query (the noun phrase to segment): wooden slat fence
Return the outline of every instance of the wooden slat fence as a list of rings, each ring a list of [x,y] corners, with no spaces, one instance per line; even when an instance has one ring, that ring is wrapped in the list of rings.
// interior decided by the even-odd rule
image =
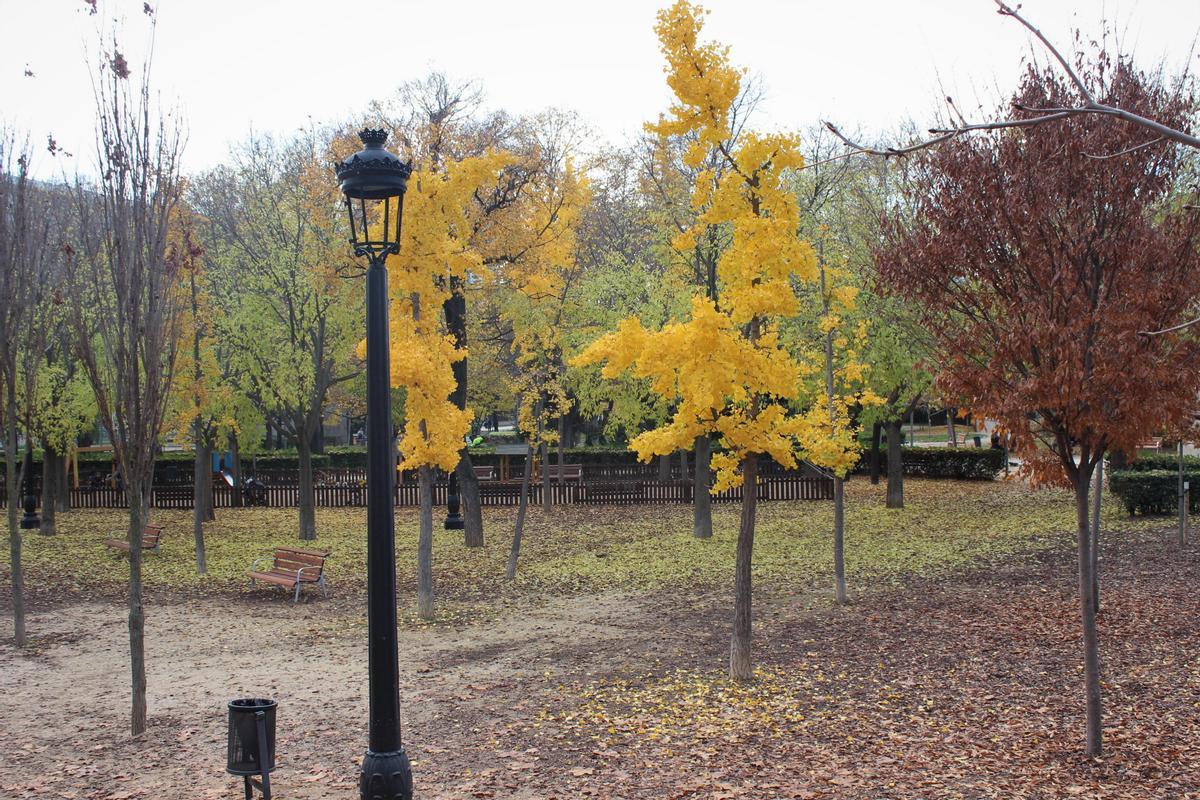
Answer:
[[[551,500],[554,505],[611,505],[690,504],[693,500],[693,489],[690,481],[624,480],[585,479],[579,482],[550,483]],[[796,472],[759,477],[758,498],[763,501],[827,500],[833,498],[833,483],[827,476]],[[364,485],[326,486],[314,486],[315,504],[320,507],[365,507],[368,492]],[[73,508],[128,508],[125,491],[107,487],[83,487],[71,490],[71,503]],[[520,498],[520,481],[485,481],[480,484],[481,505],[489,507],[517,506]],[[152,505],[158,509],[190,509],[193,505],[193,488],[184,484],[154,487]],[[285,508],[298,506],[300,491],[297,485],[268,485],[262,490],[266,507]],[[406,481],[395,487],[395,506],[416,507],[419,503],[418,484]],[[219,483],[213,487],[214,505],[218,508],[236,507],[236,494],[232,488]],[[741,502],[741,487],[712,495],[715,503]],[[433,503],[439,507],[447,503],[448,486],[444,480],[433,486]],[[530,485],[530,503],[542,504],[543,484],[537,482]],[[0,507],[4,506],[4,491],[0,486]]]

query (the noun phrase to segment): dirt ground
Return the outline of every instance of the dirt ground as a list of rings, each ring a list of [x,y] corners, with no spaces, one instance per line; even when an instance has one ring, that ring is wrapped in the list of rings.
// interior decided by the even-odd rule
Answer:
[[[1105,552],[1104,608],[1100,621],[1105,680],[1106,756],[1097,762],[1082,759],[1082,686],[1070,536],[1057,548],[946,579],[918,578],[859,594],[850,609],[833,609],[823,592],[761,591],[757,597],[755,650],[764,674],[751,691],[730,687],[720,678],[728,649],[728,600],[722,593],[589,594],[515,605],[493,620],[466,626],[400,631],[404,734],[421,798],[1060,798],[1200,798],[1200,618],[1195,589],[1200,572],[1197,548],[1179,550],[1165,530],[1114,535]],[[128,674],[124,608],[111,600],[43,607],[30,616],[33,645],[24,652],[0,646],[0,730],[4,738],[0,798],[237,798],[238,780],[223,774],[227,699],[262,695],[278,699],[279,767],[272,780],[279,800],[355,797],[356,763],[365,745],[367,683],[365,629],[356,597],[291,605],[279,592],[208,598],[152,597],[146,616],[151,730],[138,742],[127,736]]]

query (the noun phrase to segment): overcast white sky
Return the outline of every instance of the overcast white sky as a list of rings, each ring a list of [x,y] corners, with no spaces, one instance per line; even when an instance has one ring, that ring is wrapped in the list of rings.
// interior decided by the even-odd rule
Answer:
[[[397,84],[434,68],[481,82],[489,105],[522,114],[553,106],[577,110],[608,142],[623,143],[667,106],[670,99],[652,29],[655,11],[667,0],[437,0],[342,0],[154,0],[159,20],[153,78],[165,97],[182,105],[189,131],[184,170],[195,171],[214,165],[248,130],[284,131],[362,111],[370,98],[386,96]],[[762,78],[767,94],[758,125],[771,128],[802,128],[824,118],[873,137],[909,119],[929,121],[942,85],[966,109],[1015,85],[1022,59],[1031,53],[1030,38],[1016,22],[997,16],[992,0],[709,0],[708,35],[732,46],[732,59]],[[148,31],[139,0],[100,0],[101,15],[89,18],[83,0],[0,0],[0,16],[7,33],[0,54],[0,118],[29,132],[40,150],[49,132],[89,168],[93,105],[84,48],[95,48],[98,20],[123,15],[132,53]],[[1198,66],[1192,47],[1200,26],[1200,0],[1024,0],[1023,12],[1057,43],[1068,47],[1073,27],[1098,36],[1104,18],[1143,65]],[[56,173],[59,165],[41,151],[38,173]]]

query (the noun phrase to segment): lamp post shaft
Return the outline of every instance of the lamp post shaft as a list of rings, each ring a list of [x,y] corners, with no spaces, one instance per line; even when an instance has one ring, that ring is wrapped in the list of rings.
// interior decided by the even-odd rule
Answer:
[[[451,295],[442,303],[449,333],[454,339],[455,346],[461,348],[466,344],[466,303],[461,278],[450,276],[448,283]],[[456,468],[450,472],[448,484],[447,511],[444,528],[448,530],[463,530],[466,523],[461,512],[461,497]],[[466,410],[467,362],[465,358],[452,364],[452,369],[455,380],[455,388],[451,395],[451,401],[461,410]]]
[[[397,629],[392,447],[387,272],[384,264],[386,255],[372,256],[367,275],[367,446],[368,454],[367,507],[367,570],[369,659],[369,748],[363,759],[359,796],[364,800],[412,800],[412,778],[410,764],[402,748],[399,711],[399,675]]]

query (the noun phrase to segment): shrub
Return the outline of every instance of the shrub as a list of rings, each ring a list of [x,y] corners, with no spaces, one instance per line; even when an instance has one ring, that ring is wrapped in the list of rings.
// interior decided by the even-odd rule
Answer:
[[[1122,501],[1128,513],[1150,515],[1174,515],[1178,509],[1178,474],[1176,461],[1176,469],[1132,469],[1113,471],[1109,476],[1109,490]],[[1200,466],[1188,467],[1185,459],[1184,480],[1189,482],[1199,490],[1192,492],[1189,506],[1192,513],[1200,512]]]
[[[1004,451],[1000,449],[967,447],[963,448],[901,447],[903,473],[908,476],[968,480],[993,480],[1004,467]],[[864,474],[869,468],[869,453],[865,451],[855,471]],[[880,454],[880,468],[885,474],[887,467],[887,453],[884,449]]]
[[[1169,471],[1177,474],[1179,463],[1178,455],[1167,453],[1156,453],[1142,455],[1127,464],[1122,470],[1135,472],[1156,471]],[[1200,456],[1184,456],[1184,470],[1200,471]]]

